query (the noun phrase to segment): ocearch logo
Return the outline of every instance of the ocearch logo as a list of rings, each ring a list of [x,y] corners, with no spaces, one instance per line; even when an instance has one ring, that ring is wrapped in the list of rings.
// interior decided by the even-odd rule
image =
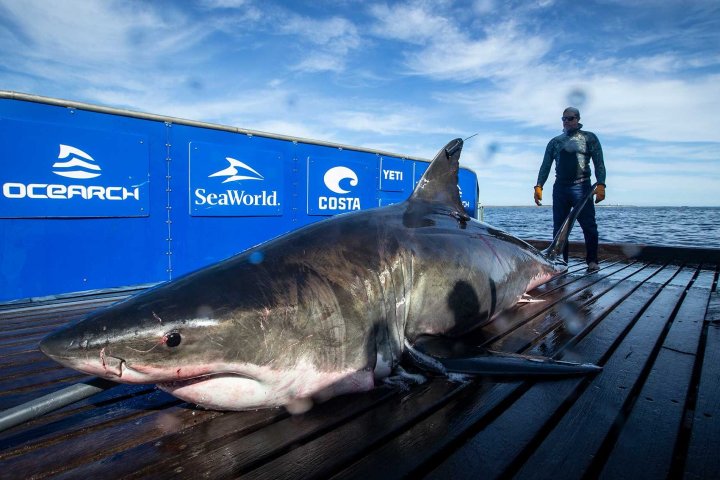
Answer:
[[[2,193],[5,198],[12,199],[22,199],[26,198],[35,199],[65,200],[75,198],[120,201],[130,198],[140,201],[140,192],[139,187],[127,188],[123,186],[48,184],[44,183],[35,183],[5,182],[2,188]],[[84,180],[95,178],[101,175],[101,167],[96,164],[92,156],[80,149],[69,145],[59,144],[60,150],[58,156],[58,160],[67,160],[54,163],[52,173],[68,178]]]
[[[194,192],[195,198],[194,204],[200,206],[237,206],[260,207],[275,207],[279,206],[277,189],[270,192],[263,190],[259,193],[249,193],[245,190],[230,189],[220,192],[210,192],[205,188],[196,188]],[[252,167],[241,161],[231,157],[224,157],[230,165],[224,169],[208,175],[208,178],[217,177],[226,177],[222,183],[237,182],[246,180],[261,181],[265,180],[264,176]]]
[[[356,187],[359,183],[357,174],[349,168],[344,166],[338,166],[329,169],[324,175],[323,179],[326,187],[333,192],[342,195],[352,192],[349,190],[341,187],[340,183],[348,179],[349,186]],[[360,198],[355,197],[318,196],[318,210],[335,211],[340,212],[344,211],[361,210]]]
[[[93,162],[95,162],[92,156],[77,148],[68,145],[60,144],[60,151],[57,159],[64,159],[70,157],[70,159],[64,162],[57,162],[53,164],[53,168],[59,169],[52,172],[58,175],[76,179],[88,179],[97,177],[101,175],[101,168]]]

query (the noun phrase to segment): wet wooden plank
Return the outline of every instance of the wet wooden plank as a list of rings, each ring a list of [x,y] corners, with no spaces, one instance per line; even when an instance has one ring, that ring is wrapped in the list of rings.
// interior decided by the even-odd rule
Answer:
[[[521,304],[499,316],[476,332],[472,332],[467,336],[467,340],[489,348],[501,351],[518,351],[523,345],[505,345],[507,338],[526,339],[539,335],[535,330],[535,326],[558,304],[571,301],[582,294],[589,287],[601,281],[609,275],[628,268],[627,264],[609,266],[601,275],[576,275],[571,282],[564,281],[560,287],[552,281],[544,285],[548,287],[547,290],[539,288],[529,292],[535,301],[531,303]]]
[[[41,308],[45,308],[55,306],[60,306],[64,308],[68,306],[83,304],[94,302],[113,302],[127,297],[147,289],[158,284],[156,283],[138,285],[106,289],[74,292],[43,297],[33,297],[2,302],[0,302],[0,314],[3,315],[7,312],[18,310],[28,311],[36,307]]]
[[[685,296],[646,380],[622,427],[621,431],[603,468],[601,478],[615,479],[620,476],[658,478],[667,478],[671,470],[674,450],[679,436],[697,353],[710,291],[700,286],[703,282],[701,277]]]
[[[99,421],[92,426],[66,433],[59,429],[56,434],[37,442],[32,442],[4,452],[0,456],[3,466],[10,471],[22,472],[27,477],[50,474],[54,475],[74,468],[85,463],[98,460],[121,452],[133,445],[155,441],[186,424],[202,420],[217,413],[199,412],[191,409],[176,407],[178,400],[154,389],[150,394],[132,398],[125,401],[120,414],[107,417],[98,416],[102,411],[90,412]]]
[[[519,466],[527,447],[541,441],[550,426],[562,412],[563,405],[578,394],[578,389],[587,388],[588,377],[555,382],[545,382],[537,384],[505,410],[496,414],[486,426],[480,425],[470,430],[462,444],[450,451],[445,459],[441,459],[430,477],[439,479],[463,476],[463,472],[470,471],[479,478],[495,478]],[[646,283],[641,285],[602,319],[601,323],[584,338],[572,347],[572,354],[601,365],[617,341],[632,324],[660,290],[660,285]],[[573,451],[578,447],[573,443],[566,443],[566,450]],[[674,269],[665,269],[656,275],[671,275]],[[599,375],[607,375],[607,365]],[[550,470],[544,469],[545,474]]]
[[[155,387],[151,385],[119,385],[118,386],[99,393],[91,397],[40,417],[4,432],[0,433],[0,449],[9,451],[21,445],[24,451],[30,452],[40,445],[52,443],[65,437],[81,436],[87,430],[112,420],[123,417],[129,405],[137,401],[132,399],[155,393]],[[177,399],[169,399],[176,404],[180,403]]]
[[[303,415],[291,416],[282,409],[266,409],[253,412],[214,412],[214,417],[196,426],[182,425],[182,433],[170,432],[157,441],[141,442],[123,451],[75,468],[65,473],[66,478],[86,477],[111,470],[113,474],[125,478],[144,478],[191,477],[201,471],[212,477],[238,472],[265,458],[271,458],[276,451],[285,451],[293,445],[345,421],[394,395],[394,391],[386,388],[375,390],[364,396],[356,396],[354,401],[349,402],[347,397],[335,398]],[[126,458],[133,458],[131,463],[125,462]]]
[[[192,447],[183,455],[168,455],[164,452],[158,452],[154,455],[145,455],[143,459],[146,468],[133,474],[129,478],[151,477],[156,478],[176,478],[177,473],[184,477],[192,477],[200,470],[209,478],[235,477],[285,455],[292,451],[317,440],[327,433],[353,423],[357,417],[369,411],[377,411],[383,409],[386,404],[396,405],[398,397],[397,390],[386,387],[376,389],[366,394],[334,398],[326,403],[317,406],[304,414],[288,416],[240,438],[236,436],[217,441],[217,432],[212,432],[213,442],[197,443],[193,438],[182,438],[183,442],[192,442]],[[236,416],[245,414],[236,412]],[[167,439],[162,442],[167,444]]]
[[[585,314],[597,307],[593,307],[593,303],[607,295],[619,299],[638,285],[634,282],[626,282],[622,281],[642,272],[645,266],[638,264],[610,274],[618,274],[620,279],[613,281],[608,280],[603,276],[595,274],[585,276],[589,279],[583,289],[563,297],[550,305],[551,308],[546,309],[531,317],[526,317],[522,326],[503,336],[486,343],[487,347],[494,350],[518,352],[530,347],[532,343],[546,337],[547,333],[562,324],[565,316],[574,315],[576,319],[582,319]],[[637,277],[641,281],[655,271],[651,269],[647,271],[645,276]],[[552,355],[554,348],[538,353],[542,355]]]
[[[455,449],[461,444],[469,427],[481,428],[491,421],[497,414],[510,406],[517,397],[527,390],[528,385],[520,382],[489,384],[481,380],[473,380],[464,391],[457,395],[443,408],[397,435],[385,443],[378,445],[351,465],[333,475],[333,479],[371,478],[378,470],[378,465],[382,465],[381,471],[385,478],[424,477],[436,462],[435,457],[449,449]],[[483,478],[473,468],[473,463],[453,472],[454,477],[441,475],[436,478],[464,478],[470,470],[474,478]],[[483,455],[473,451],[472,455],[476,463],[482,461]],[[498,438],[498,442],[511,441],[508,437]]]
[[[720,324],[720,291],[713,291],[709,301],[707,314],[706,318],[706,322]]]
[[[602,450],[616,423],[625,416],[627,404],[644,380],[644,375],[652,359],[653,353],[680,297],[694,275],[695,269],[685,268],[668,282],[624,337],[605,364],[602,374],[597,376],[589,386],[567,410],[555,418],[551,418],[541,434],[543,438],[535,440],[521,456],[521,465],[512,473],[527,478],[543,478],[547,471],[560,471],[568,478],[579,478],[590,471],[598,471],[598,466],[592,463],[602,456]],[[543,395],[557,395],[540,384],[532,393],[537,392],[538,400],[542,400]],[[575,448],[566,448],[571,444]]]
[[[697,400],[692,420],[692,429],[685,467],[684,477],[688,479],[707,479],[720,477],[720,421],[720,364],[720,324],[707,324],[705,347]]]
[[[272,461],[244,474],[242,478],[262,479],[305,478],[326,478],[342,467],[353,461],[375,446],[396,436],[398,432],[426,417],[443,405],[456,393],[467,388],[468,384],[454,383],[442,378],[436,378],[424,388],[415,388],[398,402],[387,402],[353,420],[342,425],[319,438],[303,445]],[[382,464],[383,477],[390,465]],[[349,449],[348,440],[353,445]]]
[[[562,404],[574,395],[575,389],[581,386],[584,379],[567,381],[565,385],[540,384],[536,386],[506,413],[501,415],[447,461],[448,465],[443,465],[434,478],[441,478],[449,472],[460,471],[470,464],[480,478],[487,477],[493,478],[523,463],[524,450],[535,443],[539,443],[557,418],[553,417]],[[634,319],[657,292],[658,288],[644,285],[605,318],[599,326],[586,338],[575,347],[576,352],[582,352],[583,358],[600,362],[617,339],[631,324]],[[566,455],[574,455],[579,444],[564,440]],[[483,452],[481,465],[470,463],[475,452]],[[600,377],[612,374],[611,370],[606,366]]]

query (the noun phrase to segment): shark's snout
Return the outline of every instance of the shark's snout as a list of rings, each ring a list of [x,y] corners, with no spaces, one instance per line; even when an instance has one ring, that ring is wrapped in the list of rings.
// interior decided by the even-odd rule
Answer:
[[[124,360],[111,355],[105,348],[98,348],[92,345],[86,340],[79,339],[77,333],[68,328],[64,328],[48,335],[41,340],[39,344],[40,351],[53,360],[67,367],[82,371],[86,373],[99,375],[110,378],[122,376]]]
[[[73,345],[73,340],[66,335],[64,335],[65,330],[58,330],[46,336],[40,341],[39,346],[40,351],[54,360],[58,361],[62,358],[66,357]]]

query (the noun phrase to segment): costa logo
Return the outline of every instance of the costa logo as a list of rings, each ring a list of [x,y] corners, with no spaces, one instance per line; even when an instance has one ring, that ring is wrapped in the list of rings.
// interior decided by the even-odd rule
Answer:
[[[357,173],[345,166],[336,166],[326,171],[323,177],[324,184],[332,192],[340,195],[349,194],[352,190],[343,186],[357,187],[359,183]],[[335,211],[340,212],[357,210],[361,209],[360,198],[345,196],[341,197],[325,195],[318,196],[318,209],[322,211]]]
[[[346,194],[350,192],[350,190],[345,189],[340,186],[341,181],[345,180],[349,180],[349,185],[355,187],[358,183],[358,178],[356,173],[352,170],[343,166],[330,168],[324,175],[324,182],[327,188],[338,194]]]

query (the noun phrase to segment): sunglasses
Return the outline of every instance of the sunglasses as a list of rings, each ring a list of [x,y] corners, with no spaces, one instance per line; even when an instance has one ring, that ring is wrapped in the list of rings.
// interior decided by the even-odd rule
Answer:
[[[562,119],[560,120],[565,121],[572,121],[577,119],[579,117],[573,116],[564,116],[560,118]]]

